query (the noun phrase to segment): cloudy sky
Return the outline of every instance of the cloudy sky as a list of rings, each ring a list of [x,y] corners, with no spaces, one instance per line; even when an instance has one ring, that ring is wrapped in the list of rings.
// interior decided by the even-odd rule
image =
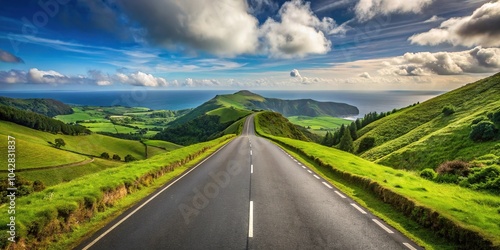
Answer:
[[[293,0],[219,0],[215,1],[199,0],[27,0],[23,1],[2,1],[0,11],[0,90],[81,90],[129,89],[138,86],[160,89],[324,89],[374,90],[393,89],[449,90],[500,71],[500,1],[470,0],[318,0],[311,1]]]

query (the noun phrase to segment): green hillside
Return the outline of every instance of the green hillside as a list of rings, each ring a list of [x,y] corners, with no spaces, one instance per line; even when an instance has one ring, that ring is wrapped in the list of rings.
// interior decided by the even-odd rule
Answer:
[[[72,108],[68,105],[56,100],[50,99],[17,99],[4,97],[0,97],[0,104],[16,108],[23,110],[30,111],[47,116],[52,117],[59,115],[63,115],[72,114],[73,112]]]
[[[342,125],[349,125],[352,121],[340,118],[329,116],[320,116],[316,117],[304,116],[292,116],[287,118],[291,123],[305,127],[311,132],[315,133],[319,135],[324,136],[327,131],[332,131],[339,128]]]
[[[496,248],[500,245],[500,227],[498,223],[500,216],[498,204],[500,204],[500,196],[472,190],[455,185],[438,183],[421,178],[416,172],[393,169],[333,148],[302,140],[291,139],[290,136],[283,136],[278,132],[283,129],[277,127],[275,121],[268,119],[269,113],[260,113],[255,116],[255,124],[257,133],[274,141],[319,173],[346,192],[350,192],[353,197],[367,203],[366,207],[378,214],[387,213],[387,222],[394,226],[408,231],[427,243],[433,245],[438,249],[444,248],[429,241],[439,242],[444,236],[465,249],[470,249],[471,239],[466,237],[478,235],[464,233],[469,230],[478,234],[480,238],[488,239]],[[371,200],[374,195],[381,201],[391,204],[391,209]],[[432,228],[436,233],[422,232],[422,227]],[[363,191],[352,191],[357,188],[369,191],[368,198]],[[395,210],[399,210],[407,219],[401,219]],[[407,222],[410,218],[421,225],[420,226]],[[444,218],[450,221],[444,224]],[[275,131],[269,130],[276,127]]]
[[[104,152],[108,152],[110,155],[117,154],[123,158],[128,154],[132,155],[137,159],[144,159],[145,155],[145,147],[138,141],[125,140],[96,134],[81,136],[58,135],[41,131],[35,130],[9,122],[4,121],[0,121],[0,135],[5,136],[14,136],[21,145],[18,154],[20,161],[25,163],[18,165],[19,168],[32,168],[65,164],[79,161],[90,158],[79,154],[99,156]],[[56,138],[61,138],[67,143],[62,149],[55,149],[50,143],[54,142]],[[0,151],[7,146],[6,145],[0,145]],[[6,157],[6,155],[0,155],[0,157]],[[71,153],[74,152],[78,154]]]
[[[321,137],[308,131],[308,130],[300,126],[291,123],[284,117],[278,113],[266,111],[258,114],[255,119],[258,121],[262,120],[266,122],[262,122],[260,127],[264,133],[276,136],[283,137],[305,141],[309,141],[318,142],[321,140]]]
[[[500,141],[496,140],[485,142],[474,142],[469,137],[473,121],[477,119],[486,119],[488,113],[500,110],[500,73],[491,77],[466,85],[460,88],[396,113],[372,123],[358,131],[359,139],[354,142],[356,149],[364,138],[371,137],[375,139],[375,146],[360,156],[379,163],[397,168],[410,169],[436,168],[440,164],[446,161],[457,160],[471,161],[491,156],[498,158],[500,154]],[[449,115],[443,114],[443,108],[448,105],[454,106],[455,113]]]

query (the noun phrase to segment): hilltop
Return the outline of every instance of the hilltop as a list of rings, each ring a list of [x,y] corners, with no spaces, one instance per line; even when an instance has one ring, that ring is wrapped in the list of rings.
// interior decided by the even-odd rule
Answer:
[[[473,123],[484,120],[488,120],[487,114],[500,110],[500,73],[495,75],[467,85],[381,119],[370,124],[358,131],[359,139],[354,142],[355,149],[359,147],[361,141],[365,138],[374,138],[375,142],[373,147],[360,155],[366,159],[397,168],[418,170],[426,168],[435,168],[445,161],[458,160],[469,161],[485,161],[499,164],[500,146],[498,139],[484,142],[474,142],[469,137]],[[454,113],[446,114],[442,111],[445,106],[451,107]]]
[[[205,114],[212,115],[218,115],[222,117],[229,115],[230,119],[249,112],[251,110],[268,110],[280,113],[286,117],[293,116],[307,116],[311,117],[326,116],[340,117],[358,115],[359,111],[357,107],[343,103],[327,102],[321,102],[310,99],[290,100],[285,100],[274,98],[267,98],[246,90],[242,90],[233,94],[223,95],[218,95],[193,110],[182,117],[172,122],[171,125],[177,125],[185,123],[198,117]]]
[[[56,100],[50,99],[42,99],[38,98],[28,99],[17,99],[5,97],[0,97],[0,104],[16,108],[27,111],[31,111],[36,113],[50,117],[54,117],[58,115],[65,115],[72,114],[73,112],[72,108],[68,105]]]

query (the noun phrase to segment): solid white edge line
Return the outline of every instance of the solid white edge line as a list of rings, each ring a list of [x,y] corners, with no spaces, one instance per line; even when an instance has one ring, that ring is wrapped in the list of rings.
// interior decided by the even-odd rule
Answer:
[[[345,196],[339,192],[338,191],[334,191],[336,194],[340,196],[340,197],[345,199],[347,197]]]
[[[250,201],[249,218],[249,222],[248,237],[251,238],[253,237],[253,201]]]
[[[253,164],[251,164],[251,172],[253,175]]]
[[[316,175],[313,176],[317,179],[320,179],[320,177]]]
[[[354,203],[352,203],[350,204],[360,212],[363,214],[368,214],[366,212]]]
[[[376,224],[387,232],[387,233],[391,234],[395,233],[379,221],[375,219],[372,219]]]
[[[404,245],[411,250],[418,250],[410,244],[408,243],[403,243],[403,245]]]
[[[331,189],[333,188],[328,184],[326,182],[322,182],[325,186]]]
[[[185,173],[168,185],[162,189],[157,193],[151,197],[146,201],[127,215],[95,239],[83,248],[82,250],[86,250],[93,246],[96,243],[121,224],[138,211],[167,189],[180,180],[185,176],[194,170],[199,166],[216,154],[231,142],[231,141],[224,145],[212,154],[199,163],[194,167],[193,167]]]

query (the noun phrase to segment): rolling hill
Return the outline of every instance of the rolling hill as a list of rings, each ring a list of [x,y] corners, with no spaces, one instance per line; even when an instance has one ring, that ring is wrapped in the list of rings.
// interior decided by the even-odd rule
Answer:
[[[0,104],[16,108],[23,110],[30,111],[43,115],[50,117],[54,117],[58,115],[65,115],[72,114],[73,112],[72,108],[68,105],[56,100],[50,99],[41,99],[37,98],[33,99],[17,99],[4,97],[0,97]]]
[[[360,155],[366,159],[397,168],[418,170],[426,168],[435,168],[441,163],[452,160],[477,161],[485,160],[500,163],[500,145],[497,135],[497,140],[481,142],[474,142],[469,137],[473,121],[485,119],[488,113],[500,110],[500,73],[495,75],[467,85],[391,115],[372,123],[358,131],[359,139],[354,142],[355,148],[359,147],[360,142],[365,138],[371,137],[375,139],[375,146]],[[446,106],[452,106],[455,112],[449,115],[444,114],[442,109]]]
[[[358,108],[344,103],[324,102],[319,102],[311,99],[289,100],[285,100],[273,98],[266,98],[249,91],[243,90],[233,94],[223,95],[219,95],[201,105],[182,117],[170,123],[172,125],[178,125],[183,124],[200,116],[206,114],[211,115],[211,114],[220,116],[224,121],[229,120],[225,117],[229,114],[233,118],[250,113],[250,110],[268,110],[278,112],[285,116],[307,116],[311,117],[324,116],[331,116],[335,117],[350,116],[359,114]]]

